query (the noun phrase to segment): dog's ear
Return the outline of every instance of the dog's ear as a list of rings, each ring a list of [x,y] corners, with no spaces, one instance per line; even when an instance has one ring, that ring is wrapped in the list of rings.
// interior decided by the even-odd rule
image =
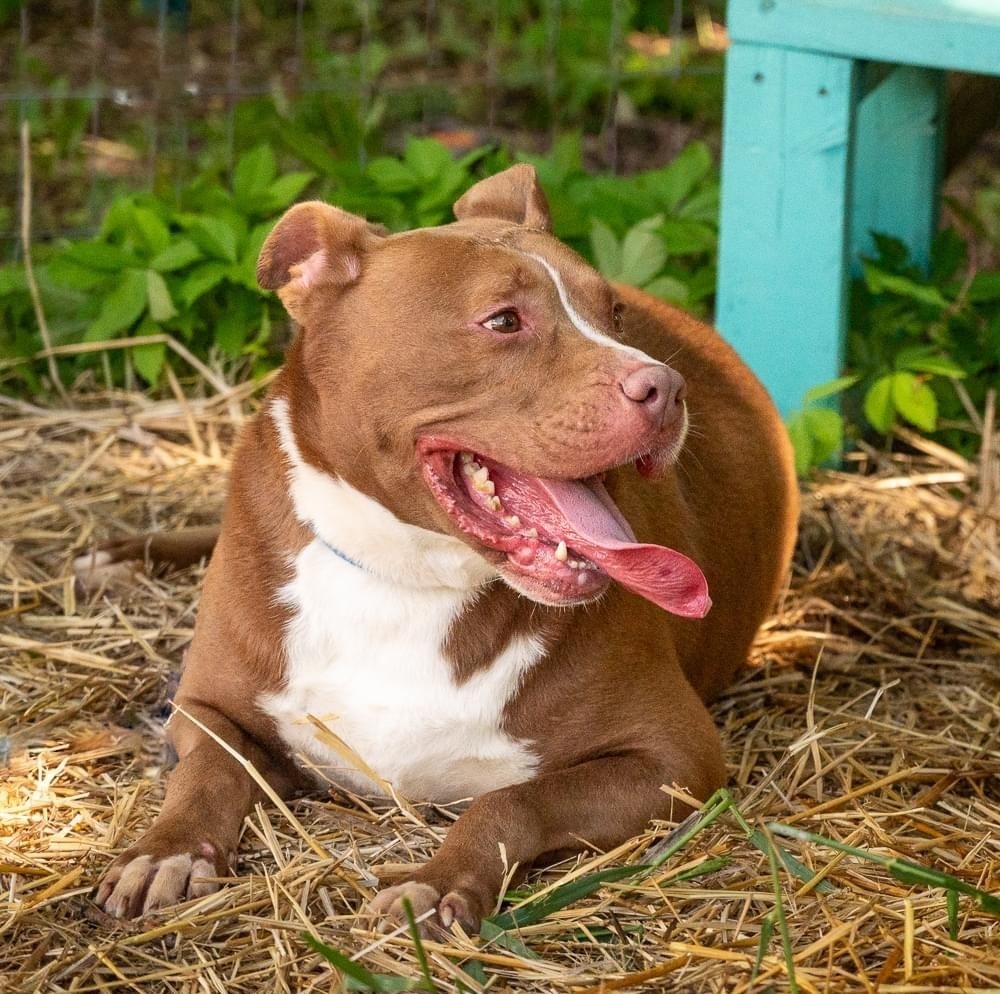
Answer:
[[[384,231],[361,218],[320,201],[299,203],[289,209],[276,224],[263,244],[257,263],[256,274],[260,287],[277,291],[290,315],[300,321],[304,303],[310,292],[319,287],[337,288],[346,286],[358,278],[361,272],[363,256]]]
[[[481,181],[469,189],[454,205],[454,215],[460,220],[473,217],[484,217],[504,219],[519,225],[551,232],[551,218],[548,203],[538,180],[534,167],[528,164],[519,164]]]

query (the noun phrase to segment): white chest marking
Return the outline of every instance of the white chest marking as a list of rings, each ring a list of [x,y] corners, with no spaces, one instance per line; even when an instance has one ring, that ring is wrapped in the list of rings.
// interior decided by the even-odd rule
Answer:
[[[504,710],[526,671],[544,654],[538,639],[514,636],[494,661],[459,686],[443,649],[451,623],[475,600],[484,582],[496,575],[488,563],[458,540],[404,524],[364,494],[304,463],[295,445],[286,403],[279,399],[271,408],[290,467],[289,479],[297,514],[318,533],[290,564],[294,574],[279,595],[293,611],[285,635],[286,683],[282,690],[259,698],[258,704],[273,718],[283,739],[332,780],[368,794],[381,789],[333,749],[319,740],[305,716],[315,715],[403,796],[416,800],[453,801],[531,778],[538,762],[528,744],[514,739],[501,727]],[[356,566],[335,555],[330,544],[364,566]],[[402,579],[389,578],[397,568]]]

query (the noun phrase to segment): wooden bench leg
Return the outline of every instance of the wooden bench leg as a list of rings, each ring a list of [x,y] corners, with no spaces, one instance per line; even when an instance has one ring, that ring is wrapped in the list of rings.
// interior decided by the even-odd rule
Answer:
[[[855,268],[859,255],[873,256],[872,231],[896,236],[909,246],[913,260],[926,269],[929,263],[930,249],[936,230],[943,150],[945,75],[942,71],[909,66],[895,66],[859,101],[853,174],[852,255]]]
[[[717,326],[764,382],[784,416],[800,406],[805,390],[840,375],[846,316],[848,222],[853,121],[857,98],[857,66],[852,59],[737,42],[727,54]]]

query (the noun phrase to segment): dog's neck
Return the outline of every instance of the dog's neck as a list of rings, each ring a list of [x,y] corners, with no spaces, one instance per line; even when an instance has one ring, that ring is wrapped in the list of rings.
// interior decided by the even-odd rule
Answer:
[[[497,574],[488,562],[459,539],[402,522],[387,509],[343,480],[307,463],[296,440],[290,398],[278,395],[269,400],[268,411],[286,461],[290,497],[298,520],[313,532],[331,551],[385,581],[411,587],[442,588],[471,593],[496,578]]]

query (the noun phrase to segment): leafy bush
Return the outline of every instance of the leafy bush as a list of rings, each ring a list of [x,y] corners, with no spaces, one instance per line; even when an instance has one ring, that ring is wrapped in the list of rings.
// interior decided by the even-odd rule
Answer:
[[[273,150],[264,144],[240,158],[229,186],[208,170],[179,197],[153,193],[119,196],[108,209],[96,238],[41,248],[37,271],[54,344],[95,343],[94,351],[61,362],[66,376],[97,366],[108,383],[123,384],[134,369],[148,385],[157,383],[170,353],[162,338],[124,349],[100,349],[100,342],[169,335],[199,357],[237,361],[259,374],[279,363],[287,326],[275,296],[257,289],[255,261],[269,230],[286,207],[307,192],[398,230],[449,221],[453,202],[474,182],[511,164],[503,150],[488,146],[455,160],[445,147],[429,139],[411,139],[401,157],[375,157],[363,168],[312,149],[308,160],[314,169],[279,174]],[[589,175],[583,170],[579,138],[561,140],[550,157],[532,159],[551,193],[555,230],[614,278],[643,285],[661,297],[703,310],[713,289],[718,185],[711,157],[702,144],[691,145],[667,167],[625,179]],[[42,348],[21,268],[0,268],[0,359],[29,391],[41,390],[37,366],[21,361]]]
[[[170,336],[200,359],[229,362],[231,377],[262,373],[279,363],[288,325],[275,296],[258,290],[254,273],[260,246],[283,209],[303,195],[317,196],[398,230],[447,222],[453,202],[474,182],[514,162],[505,150],[487,145],[456,160],[446,148],[431,139],[411,139],[401,156],[377,156],[366,163],[339,158],[289,124],[283,146],[309,169],[280,173],[272,146],[262,144],[239,159],[230,184],[221,181],[218,169],[208,169],[176,199],[171,191],[117,196],[94,239],[38,247],[37,273],[55,344],[94,343],[94,351],[60,361],[65,377],[96,368],[108,384],[129,383],[134,371],[148,384],[157,384],[170,354],[162,336]],[[1000,384],[1000,272],[970,272],[964,240],[950,228],[937,236],[928,275],[914,265],[900,241],[877,235],[875,257],[865,260],[852,296],[847,375],[813,389],[788,422],[800,474],[827,461],[843,447],[846,434],[887,435],[898,421],[910,424],[967,454],[978,441],[968,432],[965,404],[982,408],[989,386]],[[627,177],[589,174],[583,166],[580,138],[569,134],[546,156],[519,156],[534,164],[550,197],[555,233],[596,265],[607,277],[633,284],[697,313],[707,313],[714,290],[718,204],[717,172],[706,146],[692,142],[668,166]],[[25,361],[42,348],[22,270],[13,266],[0,269],[0,372],[29,391],[40,392],[42,364]],[[979,234],[1000,246],[1000,194],[980,209]],[[154,338],[127,349],[101,347],[101,342]],[[839,394],[844,415],[830,405]]]
[[[801,474],[829,459],[843,445],[844,419],[838,412],[819,406],[826,398],[843,393],[843,409],[849,422],[863,432],[889,435],[899,421],[936,435],[939,441],[957,451],[971,455],[979,441],[965,427],[967,416],[963,399],[981,411],[989,388],[1000,386],[1000,271],[969,272],[966,242],[950,227],[938,234],[932,249],[930,271],[926,274],[913,264],[905,244],[887,236],[875,235],[877,255],[862,260],[862,276],[853,287],[847,361],[849,374],[808,393],[805,408],[791,417],[789,425]],[[984,228],[980,233],[1000,244],[1000,237]]]

